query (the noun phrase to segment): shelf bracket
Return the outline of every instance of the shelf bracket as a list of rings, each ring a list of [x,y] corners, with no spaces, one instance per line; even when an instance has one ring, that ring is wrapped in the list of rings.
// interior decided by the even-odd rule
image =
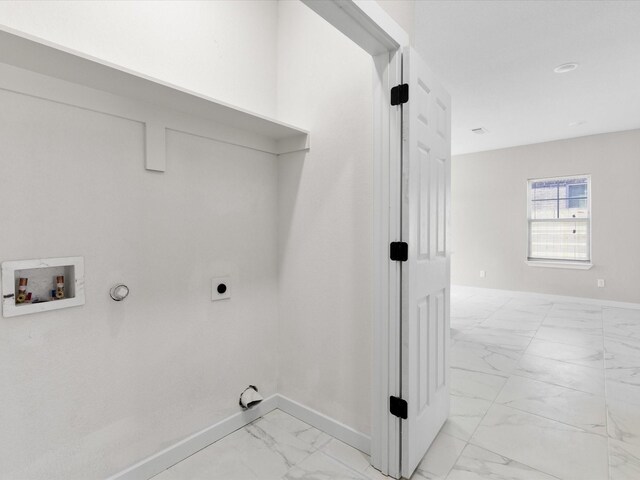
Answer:
[[[166,170],[166,127],[161,122],[153,121],[145,121],[145,168],[152,171],[165,172]]]

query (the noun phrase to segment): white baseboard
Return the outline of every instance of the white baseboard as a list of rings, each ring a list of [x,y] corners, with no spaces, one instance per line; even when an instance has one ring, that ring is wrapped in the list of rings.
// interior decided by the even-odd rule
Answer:
[[[239,412],[184,439],[108,478],[107,480],[146,480],[158,474],[218,440],[235,431],[277,408],[280,395],[275,394],[265,399],[259,404],[250,410]]]
[[[612,307],[634,309],[640,309],[640,303],[625,302],[591,298],[587,297],[565,296],[541,293],[488,288],[472,286],[452,285],[453,288],[463,289],[470,292],[481,293],[490,293],[511,296],[515,298],[533,297],[558,302],[580,303],[594,305],[598,305],[608,307]]]
[[[316,428],[359,450],[370,456],[371,444],[371,438],[336,420],[284,396],[279,395],[278,408],[283,411]]]
[[[235,414],[182,440],[110,477],[106,480],[147,480],[204,448],[277,408],[365,453],[370,455],[371,441],[369,437],[334,419],[279,394],[275,394],[263,400],[258,406],[249,410]]]

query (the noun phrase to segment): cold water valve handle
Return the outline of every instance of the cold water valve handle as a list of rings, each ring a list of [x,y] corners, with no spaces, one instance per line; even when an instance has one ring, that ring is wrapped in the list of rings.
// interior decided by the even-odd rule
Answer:
[[[115,301],[119,302],[124,300],[130,293],[129,289],[126,285],[122,284],[118,284],[111,288],[110,293],[111,298]]]

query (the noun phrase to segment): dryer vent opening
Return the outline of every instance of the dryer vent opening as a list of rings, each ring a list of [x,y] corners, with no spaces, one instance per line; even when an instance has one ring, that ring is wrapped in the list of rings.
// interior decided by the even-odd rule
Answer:
[[[251,408],[260,403],[264,399],[258,392],[258,388],[250,384],[241,394],[239,400],[239,404],[242,408],[244,410]]]

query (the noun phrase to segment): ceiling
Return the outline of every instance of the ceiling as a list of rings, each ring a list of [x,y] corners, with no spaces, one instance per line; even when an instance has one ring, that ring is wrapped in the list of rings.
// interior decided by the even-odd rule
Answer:
[[[452,96],[452,154],[460,154],[608,132],[640,128],[640,1],[428,1],[416,0],[415,45],[436,75],[445,85]],[[580,63],[576,70],[561,74],[553,73],[554,67],[568,62]],[[489,132],[481,136],[470,131],[482,126]],[[570,126],[573,122],[585,122]]]

